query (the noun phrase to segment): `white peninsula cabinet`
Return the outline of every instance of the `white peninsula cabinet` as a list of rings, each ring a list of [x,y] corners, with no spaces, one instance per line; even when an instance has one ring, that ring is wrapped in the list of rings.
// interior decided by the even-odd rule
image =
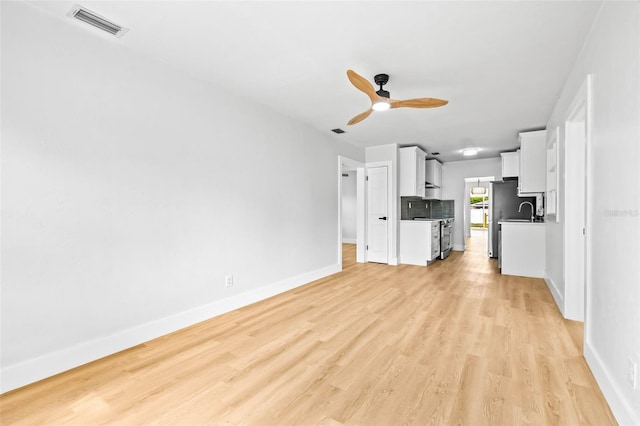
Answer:
[[[400,263],[425,266],[440,256],[440,220],[400,220]]]
[[[399,188],[400,196],[425,197],[425,167],[426,153],[419,148],[415,147],[404,147],[399,149],[399,163],[400,183]]]
[[[545,273],[545,223],[527,222],[519,222],[499,221],[500,231],[500,243],[499,254],[501,266],[501,273],[507,275],[516,275],[521,276],[543,278]]]

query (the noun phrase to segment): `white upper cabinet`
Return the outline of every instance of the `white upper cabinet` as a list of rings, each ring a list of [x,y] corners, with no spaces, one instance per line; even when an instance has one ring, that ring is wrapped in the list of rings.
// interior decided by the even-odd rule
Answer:
[[[527,132],[519,133],[520,145],[520,157],[519,174],[518,195],[524,196],[545,192],[546,178],[546,130]]]
[[[427,186],[424,198],[429,199],[435,199],[440,200],[442,197],[442,188],[441,190],[442,182],[442,164],[438,160],[432,159],[426,161],[426,182]]]
[[[509,152],[501,153],[502,167],[502,178],[519,178],[519,171],[520,155],[519,150],[515,152]]]
[[[404,147],[399,149],[400,185],[400,196],[406,196],[425,197],[425,167],[426,153],[417,147]]]
[[[432,159],[426,161],[426,183],[435,187],[441,187],[442,177],[442,165],[438,160]]]

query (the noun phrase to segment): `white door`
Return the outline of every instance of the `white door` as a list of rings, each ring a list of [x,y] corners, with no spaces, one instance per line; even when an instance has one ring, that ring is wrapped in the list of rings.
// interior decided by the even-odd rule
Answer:
[[[586,245],[585,233],[586,229],[586,125],[586,112],[584,106],[571,118],[578,121],[566,121],[565,126],[566,137],[565,152],[565,177],[566,181],[565,208],[565,309],[564,314],[566,318],[584,322],[585,289]]]
[[[591,201],[589,197],[589,147],[590,133],[589,116],[591,109],[590,91],[591,79],[590,74],[579,90],[565,119],[565,166],[564,239],[564,276],[565,282],[563,315],[568,319],[579,321],[585,321],[585,335],[587,337],[590,325],[585,320],[585,306],[588,302],[590,274],[589,265],[591,240],[588,232],[590,227],[587,206]]]
[[[367,234],[367,262],[388,263],[388,202],[387,193],[388,189],[387,184],[387,166],[368,168],[367,203],[367,221],[368,225]]]

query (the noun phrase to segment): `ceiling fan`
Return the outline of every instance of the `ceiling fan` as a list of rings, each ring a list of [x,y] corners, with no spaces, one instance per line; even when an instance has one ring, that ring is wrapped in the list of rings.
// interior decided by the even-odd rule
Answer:
[[[371,100],[372,105],[368,110],[353,117],[347,124],[352,125],[357,123],[365,119],[374,111],[381,111],[393,108],[407,107],[412,108],[432,108],[446,105],[449,101],[435,98],[420,98],[405,100],[396,100],[390,98],[390,93],[382,88],[388,81],[390,77],[386,74],[377,74],[374,78],[376,85],[379,85],[380,89],[376,91],[372,84],[367,80],[352,70],[347,70],[347,75],[352,84],[358,89],[366,94]]]

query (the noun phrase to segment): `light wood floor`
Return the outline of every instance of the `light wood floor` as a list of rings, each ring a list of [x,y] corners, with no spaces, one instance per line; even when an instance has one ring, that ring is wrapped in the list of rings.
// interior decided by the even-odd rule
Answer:
[[[356,264],[354,245],[344,245],[344,271],[267,300],[221,316],[32,385],[1,396],[1,424],[59,425],[64,424],[181,424],[329,425],[462,424],[472,425],[565,424],[615,425],[614,419],[582,355],[582,324],[563,320],[542,280],[498,275],[495,260],[486,259],[486,241],[471,239],[466,253],[454,252],[446,261],[438,261],[428,267]]]

